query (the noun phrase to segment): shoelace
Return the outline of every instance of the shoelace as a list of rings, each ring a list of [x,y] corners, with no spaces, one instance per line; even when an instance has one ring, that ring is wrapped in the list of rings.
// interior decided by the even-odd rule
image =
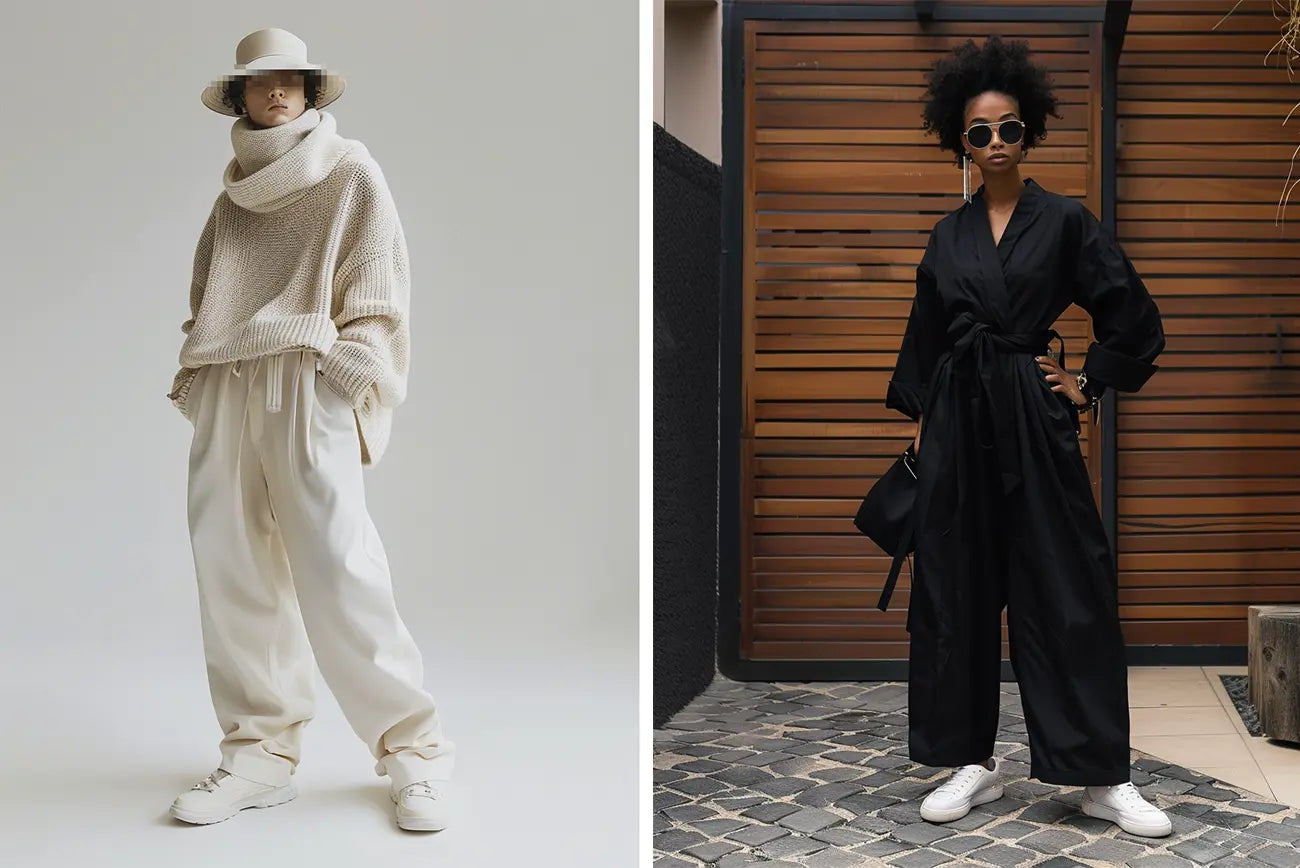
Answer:
[[[193,789],[199,790],[203,790],[211,792],[219,784],[218,773],[222,770],[216,770],[208,775],[205,779],[194,786]],[[222,775],[223,778],[227,775]]]
[[[1144,809],[1148,806],[1141,794],[1131,782],[1126,783],[1110,788],[1110,791],[1116,795],[1127,806]]]
[[[435,799],[440,798],[440,792],[425,782],[418,782],[408,786],[405,790],[405,795],[424,797]]]
[[[958,790],[963,787],[973,779],[979,775],[980,768],[984,768],[984,771],[990,771],[986,768],[982,767],[977,767],[965,766],[954,773],[953,777],[939,788],[948,791],[953,791]]]

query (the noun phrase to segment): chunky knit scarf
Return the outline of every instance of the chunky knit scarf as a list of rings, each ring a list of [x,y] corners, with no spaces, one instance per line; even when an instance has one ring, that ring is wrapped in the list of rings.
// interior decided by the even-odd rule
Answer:
[[[295,120],[267,128],[256,128],[246,116],[238,118],[231,127],[231,139],[235,154],[224,170],[223,184],[233,203],[254,212],[273,211],[297,201],[307,190],[327,177],[344,155],[354,148],[365,148],[361,143],[338,135],[336,118],[330,112],[309,108]]]

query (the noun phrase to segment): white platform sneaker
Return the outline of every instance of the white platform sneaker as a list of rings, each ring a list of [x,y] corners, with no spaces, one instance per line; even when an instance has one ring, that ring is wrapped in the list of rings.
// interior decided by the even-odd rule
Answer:
[[[948,780],[930,793],[921,804],[920,812],[923,819],[936,823],[949,822],[965,816],[973,806],[996,800],[1003,795],[1003,787],[1000,781],[1001,759],[994,756],[994,769],[992,770],[981,764],[966,765],[956,770]]]
[[[298,795],[296,785],[292,780],[285,786],[267,785],[236,776],[222,769],[217,769],[202,781],[176,798],[170,809],[171,815],[177,819],[194,824],[210,824],[226,820],[245,808],[258,808],[274,806],[291,800]]]
[[[1171,821],[1164,812],[1147,802],[1131,782],[1112,786],[1086,787],[1081,800],[1081,810],[1086,815],[1114,822],[1130,834],[1151,837],[1162,837],[1170,834],[1172,830]]]
[[[450,820],[448,797],[448,781],[427,780],[411,784],[399,790],[390,789],[390,797],[395,805],[396,820],[399,828],[416,831],[440,831],[446,828]]]

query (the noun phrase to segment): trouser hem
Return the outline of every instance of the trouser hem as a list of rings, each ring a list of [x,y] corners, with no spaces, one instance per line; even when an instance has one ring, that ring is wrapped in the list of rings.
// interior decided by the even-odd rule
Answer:
[[[242,752],[224,756],[219,767],[234,775],[269,786],[281,787],[289,784],[293,770],[292,765],[286,760],[275,758],[265,754],[260,757]]]
[[[430,759],[423,758],[412,750],[387,755],[377,762],[375,766],[376,775],[387,776],[393,789],[399,790],[415,782],[430,780],[450,781],[455,760],[454,752],[443,753]]]
[[[1129,765],[1108,769],[1085,770],[1049,768],[1031,765],[1029,777],[1045,783],[1073,786],[1111,786],[1131,781],[1131,771]]]

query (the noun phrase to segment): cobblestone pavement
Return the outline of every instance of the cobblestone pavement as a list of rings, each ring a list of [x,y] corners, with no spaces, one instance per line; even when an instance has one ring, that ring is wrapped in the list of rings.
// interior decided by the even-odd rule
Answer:
[[[845,868],[886,865],[915,868],[949,865],[1002,866],[1132,866],[1136,868],[1207,865],[1216,868],[1300,867],[1300,811],[1134,750],[1131,779],[1149,801],[1169,813],[1173,834],[1156,839],[1134,836],[1077,810],[1083,788],[1046,784],[1025,778],[1029,770],[1026,728],[1016,683],[1004,683],[996,753],[1005,759],[1004,797],[975,808],[963,819],[938,826],[920,819],[919,807],[926,794],[949,776],[952,770],[914,764],[907,756],[907,684],[897,682],[740,683],[721,677],[655,734],[653,838],[656,868],[763,866],[767,868]]]

